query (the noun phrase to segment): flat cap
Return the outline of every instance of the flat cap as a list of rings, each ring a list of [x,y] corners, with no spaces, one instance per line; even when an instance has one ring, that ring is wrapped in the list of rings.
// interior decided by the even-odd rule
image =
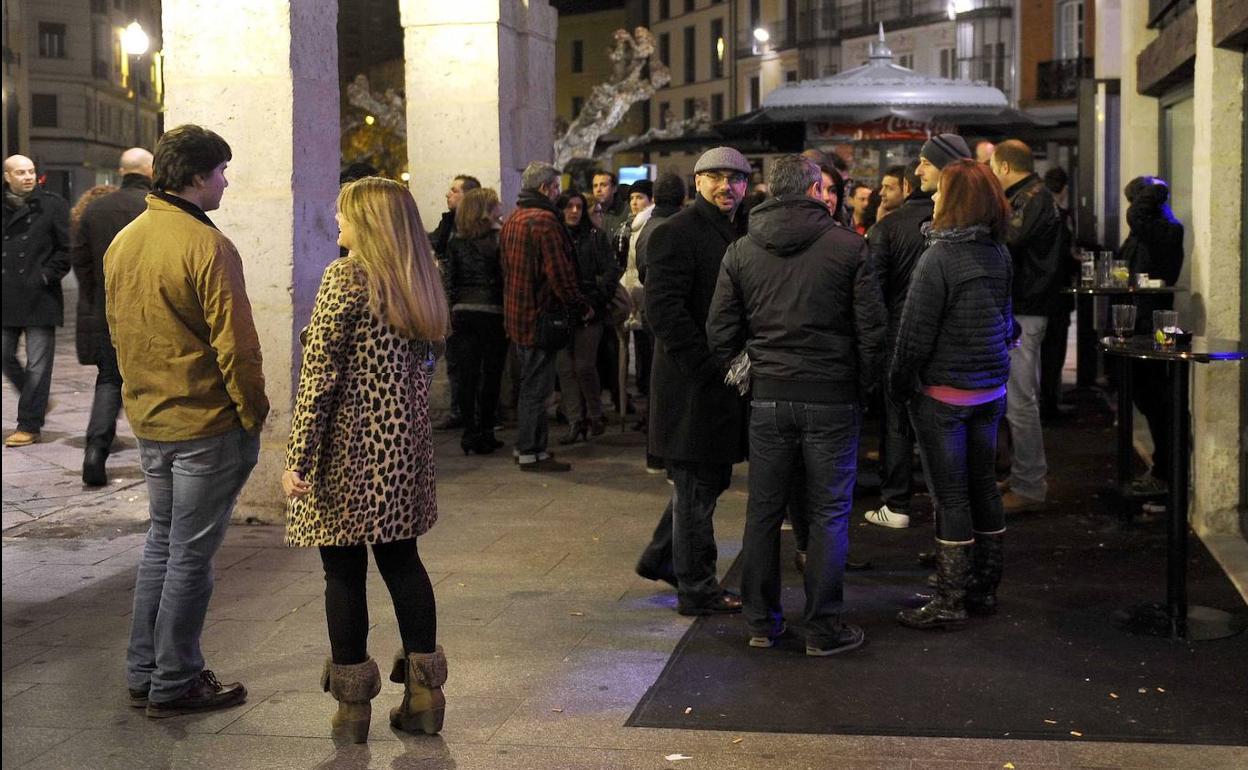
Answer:
[[[695,165],[694,174],[715,170],[729,170],[736,171],[749,175],[753,170],[745,156],[736,149],[729,147],[715,147],[702,154]]]

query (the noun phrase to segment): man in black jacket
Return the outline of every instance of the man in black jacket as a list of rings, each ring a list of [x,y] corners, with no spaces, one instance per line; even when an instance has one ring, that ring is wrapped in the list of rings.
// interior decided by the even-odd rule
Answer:
[[[740,598],[724,590],[715,577],[717,554],[712,518],[719,495],[730,485],[732,465],[745,459],[745,400],[723,382],[723,370],[709,348],[706,335],[706,322],[725,249],[745,231],[744,215],[740,210],[751,168],[748,161],[735,149],[720,146],[702,154],[694,168],[698,195],[694,203],[658,225],[648,239],[645,308],[655,339],[648,436],[651,450],[664,460],[675,489],[652,539],[639,560],[637,571],[642,577],[674,583],[678,591],[678,611],[684,615],[740,612]]]
[[[1019,140],[1008,140],[996,146],[989,164],[1002,185],[1013,211],[1006,239],[1014,267],[1012,298],[1015,317],[1022,330],[1020,345],[1011,351],[1011,369],[1008,387],[1006,417],[1010,427],[1013,457],[1007,493],[1002,498],[1007,514],[1042,508],[1047,494],[1047,468],[1038,400],[1040,353],[1049,318],[1060,305],[1062,244],[1061,218],[1053,195],[1035,173],[1031,149]]]
[[[151,190],[153,156],[148,150],[135,147],[123,153],[118,167],[123,181],[120,189],[92,202],[84,211],[77,225],[70,254],[72,266],[79,283],[76,336],[77,355],[80,363],[98,367],[91,413],[87,428],[82,475],[84,484],[92,487],[107,484],[105,462],[114,439],[117,415],[121,407],[121,378],[105,315],[105,299],[103,273],[103,257],[116,234],[147,209],[146,196]]]
[[[3,373],[20,393],[17,412],[18,427],[4,442],[6,447],[28,446],[38,441],[47,410],[55,348],[55,327],[63,324],[63,303],[61,280],[69,270],[68,207],[63,199],[38,187],[34,162],[25,156],[14,155],[4,160],[3,297]],[[18,340],[25,336],[26,359],[25,366],[17,360]]]
[[[920,227],[933,218],[932,193],[924,190],[916,173],[918,162],[906,168],[903,184],[906,195],[904,203],[889,216],[875,225],[871,231],[869,243],[874,270],[881,287],[888,316],[885,361],[890,357],[908,290],[911,272],[927,246]],[[908,528],[913,468],[914,437],[905,406],[891,402],[885,393],[880,445],[881,507],[866,512],[865,519],[874,524],[895,528]],[[929,152],[942,167],[950,155]]]
[[[806,595],[804,618],[807,655],[824,656],[859,647],[864,639],[862,629],[840,621],[862,402],[878,381],[882,360],[886,315],[865,240],[833,223],[820,199],[822,180],[819,167],[808,158],[792,155],[774,160],[767,179],[771,198],[751,211],[749,235],[733,244],[724,257],[706,326],[709,345],[723,368],[744,349],[751,363],[753,402],[749,427],[750,491],[743,547],[743,599],[753,647],[769,647],[786,629],[780,601],[780,528],[796,467],[804,466],[810,534],[804,579]]]

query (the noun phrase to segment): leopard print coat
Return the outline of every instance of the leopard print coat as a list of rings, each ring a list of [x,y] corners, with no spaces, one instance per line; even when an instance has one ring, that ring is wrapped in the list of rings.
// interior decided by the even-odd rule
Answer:
[[[350,256],[334,261],[324,273],[307,334],[286,465],[312,484],[310,493],[288,504],[286,543],[291,546],[354,545],[392,542],[424,534],[437,520],[434,456],[428,407],[431,343],[405,339],[370,312],[365,275]]]

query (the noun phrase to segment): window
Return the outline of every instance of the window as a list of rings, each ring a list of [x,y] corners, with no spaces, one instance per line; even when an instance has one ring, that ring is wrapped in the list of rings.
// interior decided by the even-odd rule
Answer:
[[[659,0],[658,11],[658,18],[661,20],[670,18],[670,0]]]
[[[58,128],[58,111],[57,94],[31,94],[31,105],[32,127],[41,128]]]
[[[789,70],[785,72],[785,79],[786,83],[792,83],[797,82],[798,78],[798,74],[796,70]]]
[[[695,9],[695,0],[685,0],[684,5],[684,9],[686,13],[693,12]]]
[[[908,69],[913,69],[913,53],[909,54],[902,54],[898,56],[898,63],[899,65]]]
[[[1082,58],[1083,54],[1084,14],[1084,5],[1083,0],[1059,0],[1056,9],[1056,31],[1057,37],[1056,44],[1057,60],[1069,60]]]
[[[710,29],[711,78],[724,78],[724,60],[726,43],[724,39],[724,24],[723,19],[712,19]]]
[[[666,66],[670,67],[671,63],[671,57],[670,33],[661,33],[659,37],[659,57],[661,62]]]
[[[579,40],[572,40],[572,54],[571,71],[574,73],[583,73],[584,63],[583,57],[584,53],[584,48],[583,41]]]
[[[652,127],[651,102],[647,100],[640,103],[640,107],[643,125],[647,130]]]
[[[759,26],[761,15],[760,4],[760,0],[750,0],[749,9],[749,17],[751,30]]]
[[[696,41],[695,37],[696,29],[693,25],[684,28],[684,83],[691,83],[696,81]]]
[[[758,109],[761,105],[761,85],[759,76],[751,76],[749,80],[749,86],[750,104],[748,105],[750,109]]]
[[[711,118],[713,122],[721,122],[724,118],[724,95],[720,93],[711,94],[710,108]]]
[[[659,127],[662,129],[667,127],[671,107],[669,102],[664,102],[660,102],[659,107]]]
[[[38,27],[38,44],[39,56],[45,58],[66,58],[66,24],[39,22]]]
[[[579,116],[584,106],[584,98],[580,96],[573,96],[571,102],[571,114],[572,120],[576,120]]]
[[[949,48],[944,48],[939,50],[940,60],[940,65],[939,75],[943,78],[953,78],[955,75],[954,69],[955,57],[955,49]]]
[[[689,120],[694,117],[696,109],[696,103],[694,98],[685,98],[683,106],[684,119]]]

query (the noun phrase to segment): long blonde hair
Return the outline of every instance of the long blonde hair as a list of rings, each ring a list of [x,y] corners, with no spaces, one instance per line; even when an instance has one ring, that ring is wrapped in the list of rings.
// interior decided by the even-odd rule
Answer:
[[[354,226],[356,238],[350,252],[365,272],[370,298],[370,308],[375,316],[390,325],[406,338],[442,341],[450,332],[450,314],[446,297],[433,257],[432,250],[415,202],[407,188],[398,182],[378,177],[364,177],[341,187],[337,202],[338,212]]]

